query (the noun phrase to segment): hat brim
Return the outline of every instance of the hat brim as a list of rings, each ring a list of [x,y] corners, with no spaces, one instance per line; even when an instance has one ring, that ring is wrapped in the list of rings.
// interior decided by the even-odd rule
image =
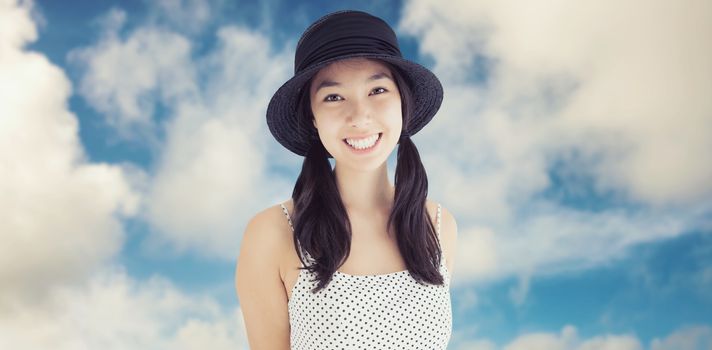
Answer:
[[[281,86],[275,93],[269,103],[267,110],[266,117],[269,130],[278,142],[286,148],[296,154],[302,156],[306,155],[314,140],[318,140],[318,133],[311,123],[300,123],[298,119],[297,107],[300,93],[306,82],[314,76],[319,70],[336,61],[357,57],[378,59],[392,64],[398,68],[407,81],[412,94],[412,111],[408,129],[402,132],[413,136],[426,125],[434,116],[441,106],[443,95],[443,89],[439,80],[430,70],[419,64],[400,57],[380,54],[367,54],[352,54],[325,61],[307,68],[295,75]]]

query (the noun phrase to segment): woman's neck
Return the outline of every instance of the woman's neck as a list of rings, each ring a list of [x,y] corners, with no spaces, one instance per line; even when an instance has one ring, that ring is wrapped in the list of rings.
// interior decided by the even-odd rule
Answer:
[[[392,206],[394,201],[395,189],[389,182],[386,161],[379,168],[366,171],[362,171],[349,168],[339,167],[337,162],[335,169],[336,184],[347,212],[371,212],[375,211],[382,212],[388,212]]]

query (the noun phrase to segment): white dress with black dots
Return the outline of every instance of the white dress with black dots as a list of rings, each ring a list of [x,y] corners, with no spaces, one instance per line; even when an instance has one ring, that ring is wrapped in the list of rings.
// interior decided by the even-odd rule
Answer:
[[[306,270],[301,270],[288,303],[290,327],[290,345],[292,350],[341,349],[347,350],[364,349],[446,349],[452,330],[452,313],[449,287],[450,279],[443,255],[439,269],[444,278],[444,285],[419,284],[406,270],[382,275],[351,275],[336,271],[327,287],[314,294],[310,291],[317,285],[316,275]],[[441,205],[437,206],[437,233],[440,237]],[[285,206],[280,204],[290,225],[294,231],[288,211]],[[309,263],[314,262],[307,252],[302,252]]]

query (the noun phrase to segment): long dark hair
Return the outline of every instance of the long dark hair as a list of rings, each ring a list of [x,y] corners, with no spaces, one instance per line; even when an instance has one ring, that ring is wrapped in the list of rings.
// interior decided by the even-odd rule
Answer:
[[[304,268],[316,274],[319,282],[313,291],[315,293],[327,286],[336,270],[344,263],[350,253],[351,239],[351,225],[337,186],[334,172],[329,161],[329,153],[317,137],[313,142],[304,160],[301,172],[296,182],[292,196],[293,202],[294,244]],[[434,226],[425,206],[428,187],[427,175],[415,145],[408,136],[401,136],[398,145],[394,204],[389,216],[387,228],[393,227],[396,235],[398,247],[410,274],[420,283],[443,284],[445,280],[439,271],[441,252]],[[390,69],[401,96],[403,124],[403,130],[407,130],[413,100],[408,83],[396,67],[386,62],[380,61]],[[309,92],[310,81],[303,86],[298,107],[299,118],[303,125],[313,128]],[[306,258],[299,249],[299,244],[313,258],[313,262],[305,263]]]

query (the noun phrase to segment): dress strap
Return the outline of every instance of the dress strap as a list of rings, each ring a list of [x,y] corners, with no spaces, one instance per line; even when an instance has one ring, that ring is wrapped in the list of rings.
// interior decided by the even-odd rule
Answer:
[[[441,219],[441,205],[442,204],[438,203],[437,210],[437,220],[436,218],[437,224],[437,233],[439,239],[440,237]]]
[[[437,225],[437,234],[439,243],[440,243],[442,259],[441,257],[441,266],[445,268],[445,250],[443,246],[442,247],[441,233],[440,235],[441,227],[441,204],[439,203],[438,202],[436,219]]]
[[[294,233],[294,229],[291,218],[288,211],[286,207],[283,203],[279,203],[287,219],[291,229]],[[301,245],[298,239],[297,240],[297,244],[301,253],[305,258],[305,259],[311,263],[313,260],[310,255],[306,251],[302,249]]]
[[[293,225],[288,211],[286,207],[283,203],[280,203],[280,205],[287,219],[291,229],[294,231]]]

